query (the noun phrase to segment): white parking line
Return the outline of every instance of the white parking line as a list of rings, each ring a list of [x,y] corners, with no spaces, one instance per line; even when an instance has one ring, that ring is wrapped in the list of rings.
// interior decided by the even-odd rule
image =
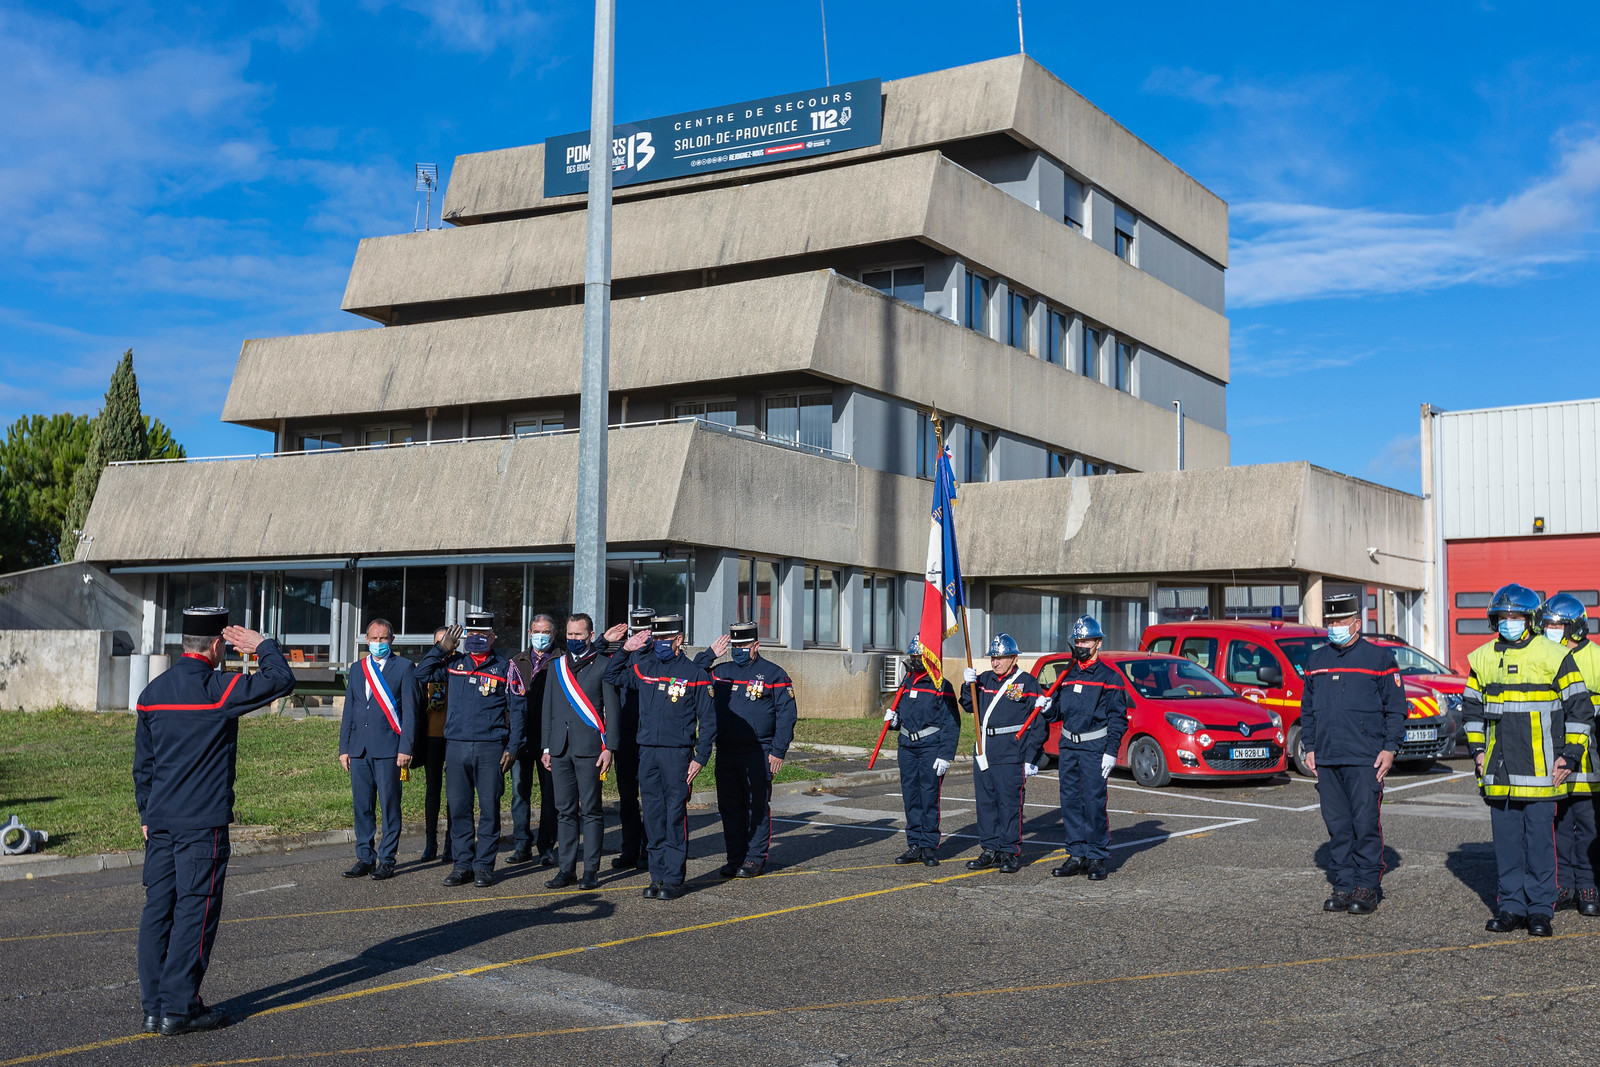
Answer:
[[[1191,814],[1123,809],[1113,809],[1107,808],[1108,813],[1191,819],[1204,819],[1211,818],[1211,814]],[[1044,804],[1029,802],[1025,802],[1023,806],[1047,810],[1060,811],[1060,804]],[[974,798],[948,798],[964,802],[976,802]]]
[[[1404,785],[1394,786],[1385,785],[1384,794],[1397,792],[1422,786],[1447,782],[1475,776],[1475,771],[1460,771],[1446,775],[1408,783]]]
[[[1255,822],[1252,818],[1241,817],[1186,830],[1169,832],[1133,841],[1114,842],[1109,846],[1112,851],[1230,828]],[[801,825],[829,828],[847,827],[865,830],[873,830],[894,834],[904,834],[904,828],[847,822],[828,822],[772,816],[772,821]],[[975,835],[944,833],[941,838],[975,840],[980,839]],[[1023,841],[1024,845],[1033,845],[1053,849],[1060,846],[1036,841]]]

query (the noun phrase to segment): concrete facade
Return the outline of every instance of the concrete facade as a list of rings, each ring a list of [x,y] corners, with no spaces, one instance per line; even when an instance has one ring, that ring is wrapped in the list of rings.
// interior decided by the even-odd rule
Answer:
[[[0,707],[37,710],[60,705],[79,710],[127,709],[130,656],[113,654],[115,636],[110,631],[86,629],[0,629]]]

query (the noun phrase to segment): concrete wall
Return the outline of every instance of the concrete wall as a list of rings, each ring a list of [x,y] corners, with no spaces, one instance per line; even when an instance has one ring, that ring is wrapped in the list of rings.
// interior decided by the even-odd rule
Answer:
[[[760,654],[784,668],[793,677],[798,713],[803,718],[846,718],[880,714],[888,702],[888,696],[881,692],[881,680],[885,653],[855,653],[819,650],[770,649],[764,646]]]
[[[0,629],[0,707],[36,710],[61,705],[82,710],[127,709],[129,656],[113,656],[113,632],[102,630]]]
[[[35,630],[100,629],[117,632],[120,651],[126,652],[140,633],[144,616],[143,587],[129,588],[102,568],[79,563],[64,563],[46,567],[0,575],[0,630]]]

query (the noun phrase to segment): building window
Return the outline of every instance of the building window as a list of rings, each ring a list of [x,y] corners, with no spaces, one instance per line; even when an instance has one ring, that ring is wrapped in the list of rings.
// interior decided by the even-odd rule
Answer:
[[[1562,590],[1561,592],[1574,597],[1586,607],[1593,607],[1600,606],[1600,590]]]
[[[299,437],[299,451],[315,451],[341,448],[342,436],[339,430],[320,430],[307,432]]]
[[[1490,606],[1492,599],[1492,594],[1487,592],[1464,592],[1455,594],[1455,606],[1459,609],[1485,609]]]
[[[513,419],[510,425],[510,433],[517,438],[560,432],[565,429],[564,417],[559,415],[553,416],[530,416]]]
[[[380,426],[366,429],[364,443],[369,446],[383,446],[407,444],[412,442],[411,426]]]
[[[1052,478],[1066,477],[1070,472],[1071,458],[1065,453],[1052,451],[1048,453],[1048,462],[1047,477]]]
[[[674,415],[678,418],[693,417],[700,421],[731,428],[737,427],[737,415],[736,402],[731,399],[678,403],[674,405]]]
[[[988,332],[988,305],[992,282],[982,275],[968,269],[965,274],[965,285],[963,305],[963,325],[987,336]]]
[[[918,307],[923,307],[925,290],[924,268],[920,265],[864,271],[861,276],[862,282],[880,292]]]
[[[756,625],[759,640],[775,642],[779,637],[777,602],[777,564],[767,560],[741,558],[739,563],[736,613],[739,621],[753,621]]]
[[[1132,378],[1134,353],[1133,346],[1126,342],[1119,340],[1116,344],[1116,356],[1114,382],[1115,388],[1120,391],[1131,394],[1133,390]]]
[[[1082,332],[1082,343],[1079,370],[1084,376],[1096,381],[1100,380],[1099,353],[1101,338],[1100,331],[1090,329],[1086,324]]]
[[[806,645],[835,647],[839,645],[840,593],[840,572],[830,568],[807,565],[804,569],[803,595],[803,638]]]
[[[1131,264],[1135,263],[1135,245],[1133,235],[1118,227],[1115,232],[1115,250],[1118,257]]]
[[[1026,352],[1031,352],[1029,300],[1025,295],[1013,291],[1008,296],[1007,343],[1011,346]]]
[[[363,579],[360,619],[357,626],[362,629],[374,618],[386,618],[395,628],[396,645],[405,644],[408,636],[418,644],[430,644],[433,630],[446,623],[446,567],[434,567],[372,568],[361,571]]]
[[[1044,359],[1048,362],[1060,366],[1066,366],[1070,337],[1071,319],[1063,312],[1051,308],[1047,315]]]
[[[968,426],[964,429],[965,437],[965,446],[963,460],[963,482],[981,482],[989,480],[988,476],[992,437],[989,431]]]
[[[832,450],[832,394],[823,394],[771,397],[765,402],[765,431],[769,436],[811,447]]]
[[[632,580],[632,604],[636,606],[651,606],[659,614],[684,614],[686,633],[693,633],[691,616],[693,579],[689,559],[668,559],[661,561],[634,561]]]
[[[899,647],[896,635],[896,580],[893,575],[879,574],[865,574],[863,581],[863,592],[866,597],[864,646],[870,648],[894,649]]]
[[[520,563],[483,566],[482,609],[493,614],[497,643],[503,648],[521,650],[525,627],[532,621],[525,612],[526,566]]]
[[[1482,617],[1465,617],[1456,619],[1455,626],[1456,634],[1469,635],[1488,635],[1495,632],[1488,620]]]
[[[935,476],[938,452],[938,442],[931,416],[928,412],[918,412],[918,436],[916,477],[931,479]]]

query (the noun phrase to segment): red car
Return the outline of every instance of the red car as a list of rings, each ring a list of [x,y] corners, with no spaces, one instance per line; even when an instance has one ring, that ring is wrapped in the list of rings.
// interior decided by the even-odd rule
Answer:
[[[1185,657],[1153,653],[1107,651],[1099,657],[1124,676],[1130,698],[1129,723],[1118,756],[1118,765],[1127,768],[1139,784],[1153,788],[1168,785],[1174,776],[1203,779],[1271,776],[1285,770],[1285,736],[1278,712],[1238,696],[1213,675]],[[1046,691],[1071,663],[1070,653],[1042,656],[1032,669]],[[1051,723],[1044,752],[1059,759],[1060,722]]]

